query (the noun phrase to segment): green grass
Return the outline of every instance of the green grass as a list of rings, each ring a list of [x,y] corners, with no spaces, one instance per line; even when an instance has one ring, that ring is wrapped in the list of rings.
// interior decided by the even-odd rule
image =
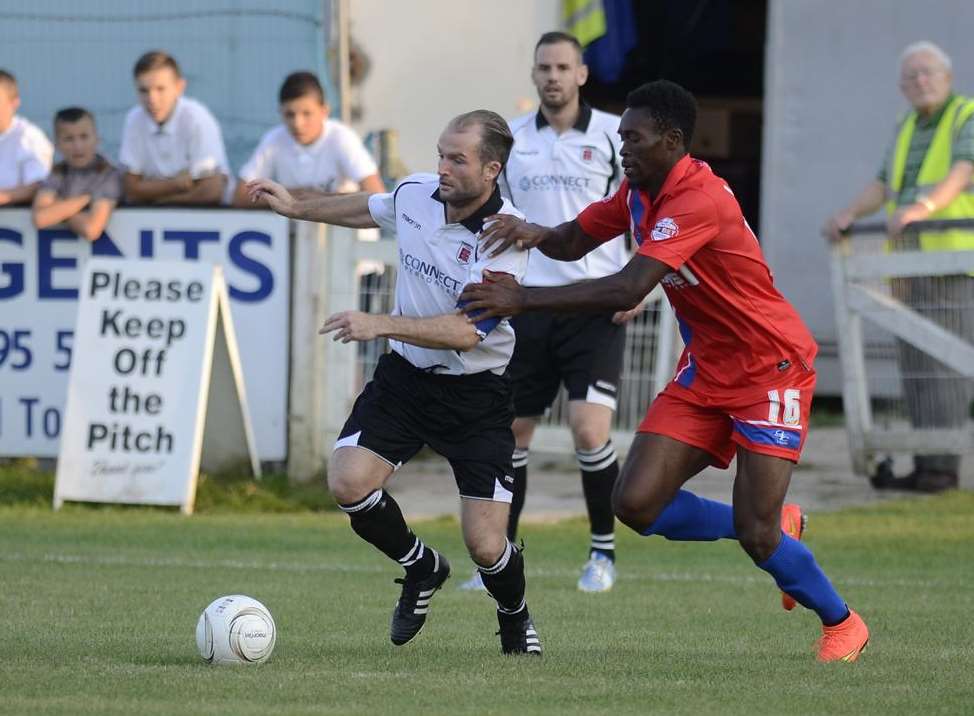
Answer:
[[[290,484],[285,473],[266,474],[260,479],[250,478],[250,468],[245,466],[239,469],[229,469],[213,474],[201,473],[198,482],[194,510],[198,513],[230,512],[235,513],[276,513],[337,510],[335,504],[319,480],[301,484]],[[36,460],[28,458],[4,461],[0,466],[0,505],[51,505],[54,491],[54,473],[40,468]],[[75,506],[68,504],[65,509],[72,510]],[[158,508],[164,511],[172,511],[167,508]]]
[[[416,531],[452,559],[455,575],[436,598],[428,626],[413,644],[398,649],[388,642],[388,619],[397,594],[397,568],[355,537],[341,514],[200,514],[189,518],[161,510],[75,507],[54,515],[45,505],[19,503],[0,507],[0,601],[4,612],[0,659],[0,713],[126,714],[411,713],[801,714],[968,714],[974,702],[973,494],[953,494],[811,517],[807,541],[847,599],[864,615],[874,633],[870,647],[856,665],[816,665],[810,647],[820,628],[811,612],[783,613],[774,586],[732,543],[680,544],[619,533],[620,579],[611,594],[583,595],[573,587],[588,531],[582,520],[526,527],[529,602],[547,651],[543,660],[501,658],[492,606],[485,594],[458,593],[455,585],[469,575],[457,524],[450,519],[416,524]],[[193,631],[199,610],[219,594],[249,593],[270,606],[279,627],[277,648],[269,663],[259,667],[211,667],[199,661]]]

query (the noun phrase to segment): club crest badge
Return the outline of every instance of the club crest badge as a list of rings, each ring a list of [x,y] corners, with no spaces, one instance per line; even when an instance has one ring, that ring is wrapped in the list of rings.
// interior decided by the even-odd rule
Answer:
[[[459,264],[464,265],[468,265],[474,252],[474,247],[464,241],[459,248],[456,257]]]

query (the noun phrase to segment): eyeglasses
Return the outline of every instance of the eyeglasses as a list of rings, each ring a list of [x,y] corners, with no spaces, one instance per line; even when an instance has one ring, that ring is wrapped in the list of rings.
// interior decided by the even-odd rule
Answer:
[[[918,69],[901,75],[901,82],[906,83],[915,83],[920,77],[931,78],[945,73],[945,70],[941,68],[920,68]]]

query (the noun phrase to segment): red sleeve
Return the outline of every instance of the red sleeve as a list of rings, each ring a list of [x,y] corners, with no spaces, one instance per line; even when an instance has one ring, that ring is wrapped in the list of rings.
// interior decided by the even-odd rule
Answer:
[[[638,253],[658,260],[677,270],[701,248],[719,234],[718,212],[714,201],[704,193],[699,191],[692,191],[679,196],[661,206],[656,215],[656,221],[639,248]]]
[[[576,220],[584,233],[593,238],[604,242],[614,238],[628,230],[630,225],[630,216],[627,200],[629,191],[628,186],[628,180],[624,180],[615,194],[600,201],[589,205],[578,216]]]

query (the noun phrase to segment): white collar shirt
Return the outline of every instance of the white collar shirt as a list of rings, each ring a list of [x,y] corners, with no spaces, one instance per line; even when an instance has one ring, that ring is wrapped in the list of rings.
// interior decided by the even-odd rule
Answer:
[[[501,187],[504,193],[529,221],[545,226],[554,226],[573,219],[588,205],[614,194],[621,182],[622,174],[620,155],[621,141],[618,134],[620,117],[593,109],[583,104],[575,125],[561,134],[556,133],[540,111],[518,117],[509,123],[514,139],[512,151],[502,176]],[[549,258],[533,250],[525,284],[531,286],[561,285],[611,275],[627,263],[629,256],[624,235],[603,244],[577,261],[565,262]]]
[[[186,170],[195,179],[221,174],[229,177],[230,173],[221,130],[214,116],[202,103],[187,97],[180,97],[169,118],[161,125],[157,124],[142,106],[133,107],[126,117],[121,140],[120,163],[127,172],[149,178],[171,178]]]
[[[44,132],[31,122],[20,116],[14,116],[8,129],[0,134],[0,189],[10,189],[44,180],[51,171],[54,149]]]
[[[336,120],[324,119],[322,135],[308,146],[297,142],[284,125],[279,125],[265,133],[254,152],[240,171],[240,178],[246,182],[260,178],[273,180],[287,187],[311,188],[326,192],[356,191],[360,182],[367,177],[378,173],[377,165],[356,133],[346,125]]]
[[[528,264],[528,252],[511,248],[493,259],[479,249],[478,240],[485,218],[498,212],[522,216],[496,189],[484,206],[459,224],[446,221],[446,205],[439,197],[437,175],[418,174],[405,178],[393,192],[369,196],[369,209],[374,221],[383,229],[396,232],[399,251],[395,306],[392,315],[419,317],[431,317],[455,312],[459,296],[466,284],[481,282],[484,270],[511,274],[518,282],[522,281]],[[398,341],[390,341],[390,347],[417,368],[440,374],[462,375],[489,371],[502,375],[510,360],[514,346],[514,331],[508,320],[504,319],[485,335],[477,346],[467,352],[425,348]]]

